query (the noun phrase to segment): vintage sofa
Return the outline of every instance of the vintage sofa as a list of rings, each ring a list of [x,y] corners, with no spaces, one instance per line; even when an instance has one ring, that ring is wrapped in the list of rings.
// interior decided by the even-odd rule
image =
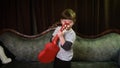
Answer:
[[[120,48],[120,31],[115,29],[116,30],[108,30],[100,34],[93,36],[87,36],[89,37],[79,34],[77,34],[77,38],[73,47],[74,49],[74,56],[72,60],[72,68],[119,68],[120,58],[119,54]],[[1,66],[1,68],[53,68],[53,62],[52,62],[48,64],[44,64],[39,62],[37,58],[39,52],[43,49],[44,49],[44,44],[48,42],[49,42],[49,40],[53,31],[53,29],[50,30],[50,29],[40,34],[35,35],[31,36],[25,35],[18,32],[14,30],[10,29],[5,29],[0,32],[0,41],[4,44],[1,46],[5,46],[6,49],[10,52],[8,56],[9,57],[10,57],[14,60],[11,63],[7,64]],[[13,56],[10,56],[11,55]]]

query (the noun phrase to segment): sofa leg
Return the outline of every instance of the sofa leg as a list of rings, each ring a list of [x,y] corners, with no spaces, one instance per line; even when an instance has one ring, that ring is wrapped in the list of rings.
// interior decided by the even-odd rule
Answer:
[[[12,60],[12,59],[7,57],[5,54],[4,50],[2,46],[0,46],[0,58],[2,62],[2,64],[6,64],[11,62]]]

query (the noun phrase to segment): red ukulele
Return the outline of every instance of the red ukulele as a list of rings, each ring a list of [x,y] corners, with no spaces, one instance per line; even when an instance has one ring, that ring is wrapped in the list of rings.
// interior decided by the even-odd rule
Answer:
[[[55,57],[59,50],[59,48],[57,44],[57,42],[59,39],[58,35],[57,35],[53,38],[52,42],[49,42],[46,44],[45,45],[44,51],[43,49],[38,55],[38,60],[42,63],[49,63],[53,61],[54,61]],[[67,25],[69,25],[69,23],[65,22],[63,26],[62,24],[62,27],[60,29],[61,32],[67,28]]]

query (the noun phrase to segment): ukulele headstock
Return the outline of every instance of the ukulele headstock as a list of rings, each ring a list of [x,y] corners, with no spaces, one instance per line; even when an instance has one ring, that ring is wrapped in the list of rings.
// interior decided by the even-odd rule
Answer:
[[[67,29],[67,27],[71,24],[68,22],[66,22],[62,25],[61,30],[62,31],[64,30]]]

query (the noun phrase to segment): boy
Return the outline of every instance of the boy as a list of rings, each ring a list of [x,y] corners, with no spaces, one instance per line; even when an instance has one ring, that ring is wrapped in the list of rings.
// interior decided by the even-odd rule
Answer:
[[[62,26],[58,26],[53,33],[53,37],[56,36],[57,33],[59,38],[58,45],[60,49],[56,56],[54,63],[54,68],[71,68],[71,60],[73,56],[73,50],[72,46],[73,48],[72,44],[73,45],[76,38],[76,35],[73,29],[72,28],[73,24],[74,25],[76,18],[75,20],[76,16],[75,12],[71,9],[67,9],[63,11],[62,16],[63,17],[60,21],[62,25],[66,22],[69,23],[69,24],[66,29],[67,30],[62,31],[64,32],[59,31],[61,27]]]

